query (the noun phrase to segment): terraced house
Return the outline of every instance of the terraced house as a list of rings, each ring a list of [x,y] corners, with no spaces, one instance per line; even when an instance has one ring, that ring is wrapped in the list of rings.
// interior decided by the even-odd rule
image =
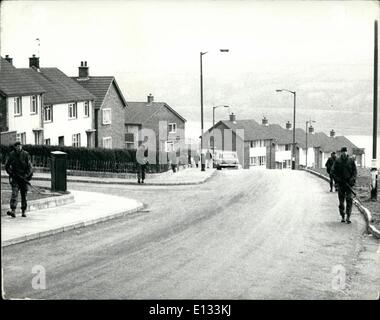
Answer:
[[[236,115],[231,114],[229,120],[221,120],[212,127],[206,131],[203,137],[204,143],[206,149],[222,151],[237,151],[239,157],[239,161],[245,169],[261,168],[276,169],[291,169],[293,133],[291,122],[287,122],[284,128],[277,124],[269,124],[269,120],[264,117],[260,123],[252,119],[237,120]],[[335,132],[332,130],[329,136],[322,132],[314,133],[312,129],[307,135],[304,130],[297,128],[295,131],[296,144],[295,161],[296,167],[309,167],[322,168],[333,150],[339,154],[340,147],[345,146],[348,148],[348,152],[355,155],[358,166],[364,166],[364,150],[356,147],[350,140],[343,136],[335,136]]]
[[[94,120],[94,113],[93,109],[95,96],[74,81],[57,68],[40,68],[40,62],[38,57],[33,56],[30,60],[28,69],[19,69],[27,75],[46,90],[43,103],[43,112],[44,144],[59,145],[93,147],[95,138],[93,126]]]
[[[8,95],[8,99],[5,110],[8,131],[16,131],[17,137],[22,143],[33,144],[39,144],[93,147],[95,139],[94,131],[94,111],[93,111],[95,96],[74,81],[57,68],[40,68],[39,57],[32,56],[29,60],[29,68],[15,68],[1,60],[5,66],[2,70],[1,78],[2,83],[0,89],[3,88]],[[19,94],[10,101],[9,97]],[[9,88],[14,88],[15,92],[10,91]],[[19,78],[23,78],[23,82],[19,82]],[[31,90],[25,88],[35,88]]]
[[[27,76],[25,72],[14,67],[12,63],[12,59],[7,55],[5,59],[0,56],[0,120],[1,144],[8,144],[17,140],[25,144],[43,144],[43,100],[46,90],[40,85]]]
[[[90,76],[87,61],[82,61],[78,69],[79,69],[78,77],[72,77],[76,82],[95,96],[94,113],[95,147],[112,148],[127,148],[131,146],[126,142],[124,133],[125,129],[124,120],[127,103],[118,85],[114,76]]]

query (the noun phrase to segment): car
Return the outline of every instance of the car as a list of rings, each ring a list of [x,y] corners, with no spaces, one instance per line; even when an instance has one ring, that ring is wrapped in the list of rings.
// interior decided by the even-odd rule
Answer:
[[[215,154],[213,162],[213,167],[217,169],[217,170],[221,170],[223,168],[233,168],[237,169],[242,166],[240,166],[237,154],[237,152],[233,151],[215,151]]]

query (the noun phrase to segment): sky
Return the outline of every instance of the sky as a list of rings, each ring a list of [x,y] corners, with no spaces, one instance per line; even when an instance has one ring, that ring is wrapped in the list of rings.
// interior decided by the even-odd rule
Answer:
[[[254,119],[260,122],[264,115],[273,123],[285,124],[293,119],[293,96],[287,92],[276,93],[276,88],[297,91],[296,127],[304,128],[307,120],[315,120],[314,129],[328,133],[332,128],[340,135],[372,135],[374,20],[379,18],[379,5],[377,1],[191,1],[57,1],[5,1],[0,4],[0,56],[10,55],[16,67],[28,67],[28,58],[33,54],[40,55],[40,67],[57,67],[71,77],[77,75],[80,61],[87,61],[92,76],[111,75],[115,77],[127,101],[144,101],[149,93],[153,93],[155,101],[165,101],[186,119],[186,137],[196,139],[200,134],[200,52],[207,52],[203,57],[204,103],[205,129],[212,125],[212,106],[229,105],[229,109],[216,109],[216,120],[228,119],[228,112],[234,112],[238,119]],[[229,53],[221,53],[218,49],[229,49]]]

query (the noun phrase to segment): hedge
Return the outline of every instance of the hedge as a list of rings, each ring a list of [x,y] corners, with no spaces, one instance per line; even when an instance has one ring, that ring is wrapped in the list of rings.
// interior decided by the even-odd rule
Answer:
[[[27,151],[32,156],[44,157],[49,158],[52,151],[61,151],[67,153],[67,160],[98,160],[102,161],[125,162],[135,162],[136,156],[136,150],[118,149],[93,148],[79,147],[59,146],[41,145],[23,145],[23,149]],[[0,151],[3,164],[8,153],[9,154],[13,147],[11,146],[0,145]]]

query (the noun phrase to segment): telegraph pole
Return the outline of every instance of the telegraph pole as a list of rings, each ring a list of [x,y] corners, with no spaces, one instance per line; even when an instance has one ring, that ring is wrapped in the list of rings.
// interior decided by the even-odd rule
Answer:
[[[379,21],[375,20],[374,25],[374,81],[373,104],[373,141],[372,152],[371,175],[371,200],[376,201],[377,199],[378,172],[377,163],[377,128],[378,124],[377,115],[377,102],[378,80],[378,22]]]

